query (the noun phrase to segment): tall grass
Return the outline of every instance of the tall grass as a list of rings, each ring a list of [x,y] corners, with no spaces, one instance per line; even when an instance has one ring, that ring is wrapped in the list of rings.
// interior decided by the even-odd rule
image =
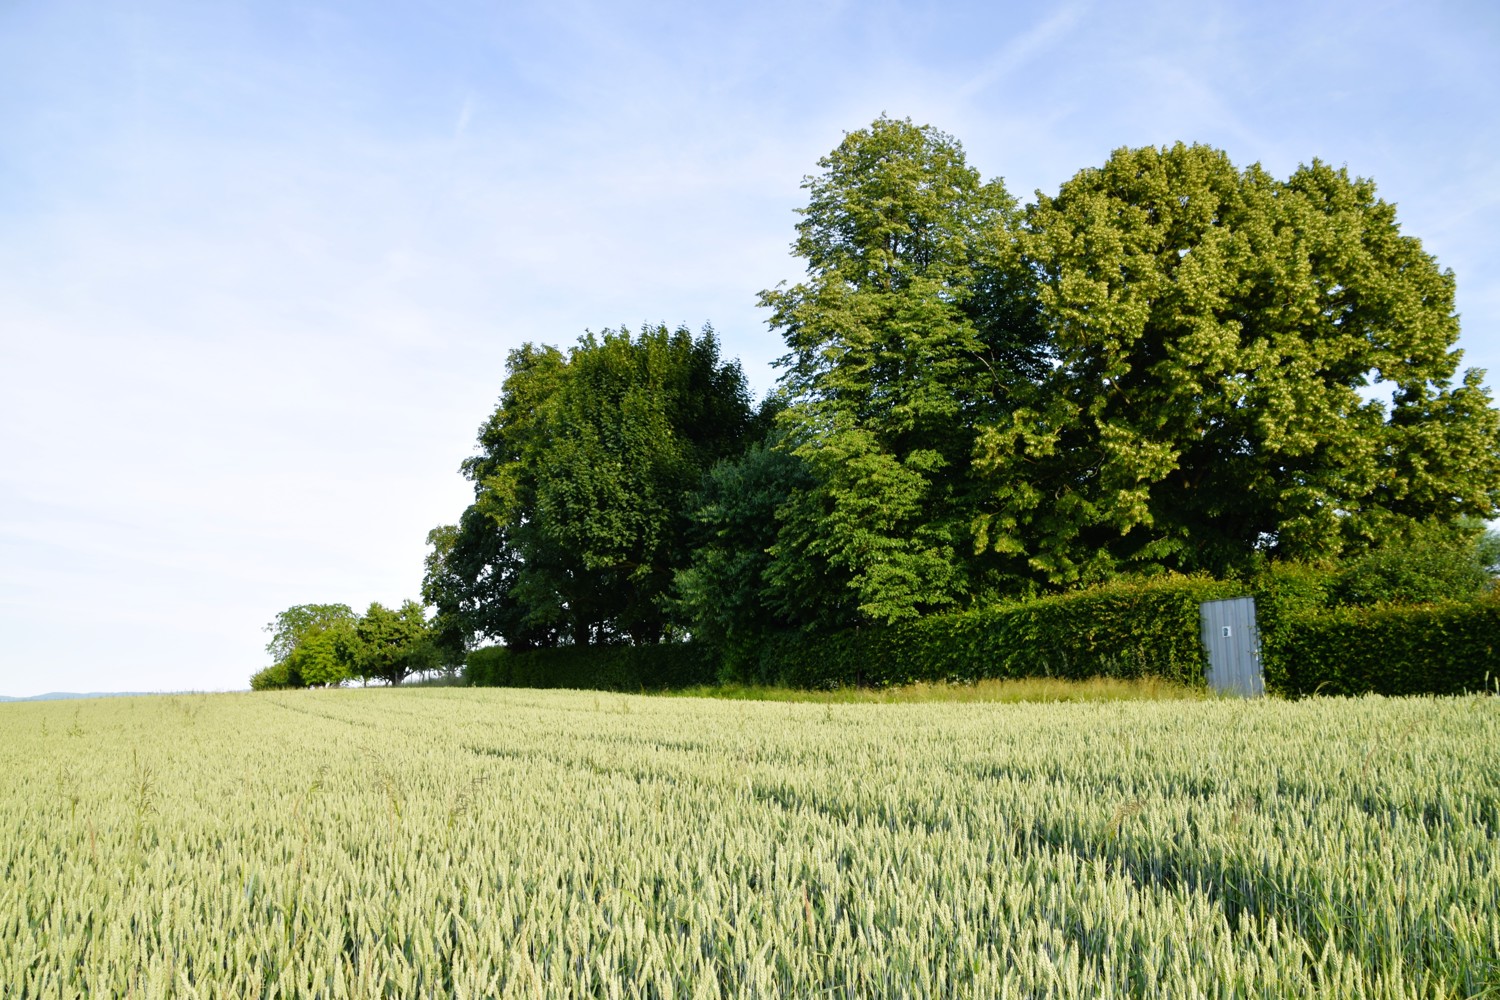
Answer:
[[[1080,680],[1041,677],[1003,680],[989,679],[968,683],[927,682],[884,688],[843,687],[830,690],[809,690],[775,686],[734,684],[698,686],[666,692],[668,696],[740,700],[842,704],[886,704],[942,702],[1051,703],[1129,701],[1196,701],[1214,697],[1205,689],[1190,687],[1154,677],[1127,679],[1102,677]]]
[[[0,706],[0,997],[135,997],[1142,997],[1478,997],[1500,989],[1500,716],[1494,698],[1127,701],[1080,703],[787,703],[549,691],[376,688]]]

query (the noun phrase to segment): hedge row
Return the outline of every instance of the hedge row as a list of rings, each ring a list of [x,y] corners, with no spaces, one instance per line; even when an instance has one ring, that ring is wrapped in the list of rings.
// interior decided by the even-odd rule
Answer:
[[[498,646],[472,651],[466,660],[465,677],[470,685],[588,689],[630,691],[671,689],[713,683],[718,679],[717,661],[704,646],[688,643],[643,646],[561,647],[513,652]]]
[[[1486,599],[1475,602],[1420,606],[1339,607],[1289,613],[1276,634],[1263,637],[1263,662],[1268,689],[1290,696],[1375,693],[1392,696],[1426,694],[1444,695],[1497,689],[1500,679],[1500,601]]]
[[[755,662],[727,674],[713,649],[692,643],[639,646],[566,647],[518,652],[495,648],[471,652],[465,674],[470,684],[624,690],[660,690],[731,681],[809,688],[898,685],[922,681],[966,681],[1046,676],[1072,679],[1153,676],[1192,686],[1204,686],[1207,663],[1201,640],[1199,606],[1204,601],[1244,595],[1246,585],[1200,578],[1167,577],[1122,582],[1072,594],[819,636],[791,633],[769,637]],[[1254,586],[1267,690],[1286,695],[1379,693],[1388,695],[1439,694],[1500,689],[1500,599],[1419,606],[1327,607],[1326,575],[1295,570],[1263,578]]]
[[[1151,675],[1186,684],[1203,685],[1206,662],[1200,639],[1199,603],[1240,593],[1235,585],[1206,579],[1175,577],[1114,584],[1086,591],[950,615],[936,615],[896,626],[864,628],[820,637],[783,636],[764,647],[756,676],[736,679],[801,687],[884,686],[924,681],[965,681],[1043,676],[1076,679],[1100,676],[1133,678]]]
[[[791,633],[769,637],[754,665],[725,677],[714,651],[695,643],[642,646],[565,647],[517,652],[494,648],[471,652],[466,669],[468,682],[481,685],[586,688],[612,690],[668,689],[729,680],[821,689],[851,685],[882,686],[928,681],[1047,676],[1080,679],[1095,676],[1134,677],[1153,675],[1188,684],[1203,684],[1206,663],[1199,639],[1198,604],[1241,592],[1235,585],[1205,579],[1180,577],[1110,585],[1084,592],[956,614],[936,615],[898,626],[875,626],[822,636]]]

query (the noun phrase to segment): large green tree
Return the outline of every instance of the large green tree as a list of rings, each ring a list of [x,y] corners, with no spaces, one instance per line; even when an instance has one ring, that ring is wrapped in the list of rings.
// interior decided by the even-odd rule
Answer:
[[[975,461],[994,489],[977,522],[982,545],[1046,585],[1081,583],[1138,567],[1228,572],[1261,558],[1322,559],[1376,545],[1415,523],[1494,517],[1500,497],[1500,425],[1479,371],[1467,371],[1456,382],[1458,321],[1453,309],[1454,278],[1397,225],[1394,207],[1376,197],[1373,183],[1316,161],[1279,182],[1257,167],[1239,171],[1220,150],[1182,145],[1118,150],[1102,168],[1085,170],[1028,210],[1023,249],[1039,284],[1037,301],[1055,356],[1022,405],[987,428],[979,442]]]
[[[808,620],[823,624],[894,620],[967,600],[989,586],[972,544],[972,481],[968,474],[978,424],[1010,409],[1014,384],[1036,378],[1045,366],[1045,352],[1015,240],[1016,205],[999,180],[983,181],[951,135],[884,116],[865,129],[851,132],[803,184],[810,194],[793,248],[808,264],[805,281],[760,295],[788,346],[782,384],[790,402],[782,417],[785,448],[801,459],[814,481],[783,504],[770,581],[782,594],[804,593],[816,606],[803,609]]]
[[[566,607],[581,608],[583,567],[575,554],[552,547],[535,515],[537,466],[549,442],[548,413],[566,375],[566,356],[554,347],[525,344],[510,353],[498,406],[478,432],[479,453],[463,462],[462,471],[474,484],[474,501],[461,515],[454,534],[428,536],[433,547],[423,588],[425,601],[436,606],[440,620],[458,622],[466,637],[503,641],[514,648],[556,645],[566,628]],[[550,578],[566,590],[559,590],[547,583]]]
[[[499,405],[480,433],[480,453],[464,465],[475,486],[475,500],[452,533],[440,533],[429,563],[425,594],[439,609],[439,621],[460,621],[472,634],[500,640],[515,648],[563,643],[657,642],[672,631],[668,592],[675,574],[689,563],[689,508],[706,471],[718,460],[741,453],[752,424],[747,391],[738,364],[721,362],[715,334],[656,326],[634,335],[624,328],[586,336],[565,355],[553,348],[528,345],[511,354]]]

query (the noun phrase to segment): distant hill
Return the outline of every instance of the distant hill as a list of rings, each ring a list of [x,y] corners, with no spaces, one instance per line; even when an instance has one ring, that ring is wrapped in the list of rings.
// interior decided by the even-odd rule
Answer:
[[[147,695],[157,692],[95,692],[89,693],[67,692],[50,692],[43,694],[26,697],[13,697],[0,695],[0,702],[18,702],[117,697],[126,697]]]

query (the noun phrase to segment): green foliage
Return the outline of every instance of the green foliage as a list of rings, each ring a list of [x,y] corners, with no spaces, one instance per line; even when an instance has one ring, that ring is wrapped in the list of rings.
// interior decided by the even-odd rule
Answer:
[[[1012,231],[1016,207],[1000,181],[983,182],[954,138],[929,127],[884,117],[846,137],[803,185],[810,193],[793,249],[807,261],[807,281],[763,292],[760,299],[788,345],[782,385],[790,404],[780,417],[786,436],[776,445],[800,458],[812,481],[789,496],[778,512],[779,532],[766,575],[774,593],[799,598],[798,617],[820,628],[899,620],[966,601],[980,584],[970,557],[967,467],[977,420],[1003,407],[1009,385],[1040,368],[1039,332],[1017,301],[1026,302]]]
[[[1376,198],[1373,184],[1316,161],[1278,182],[1255,166],[1240,172],[1217,149],[1179,146],[1118,150],[1101,169],[1087,169],[1027,210],[1025,255],[1041,281],[1037,300],[1057,361],[1014,411],[982,434],[975,467],[994,481],[992,505],[977,518],[984,544],[1050,586],[1088,582],[1140,565],[1223,573],[1248,566],[1258,553],[1277,559],[1321,560],[1378,543],[1409,523],[1495,516],[1500,498],[1500,419],[1476,370],[1453,382],[1459,358],[1452,273],[1441,271],[1416,238],[1402,235],[1392,206]],[[1363,390],[1381,382],[1394,390],[1389,406]]]
[[[519,652],[493,648],[470,653],[467,670],[471,684],[654,690],[723,681],[820,689],[857,686],[881,687],[926,682],[1048,677],[1078,680],[1099,677],[1135,679],[1152,677],[1202,689],[1206,665],[1199,635],[1199,603],[1244,592],[1240,585],[1197,578],[1165,577],[1142,581],[1121,581],[1088,591],[946,615],[930,615],[914,621],[821,633],[786,631],[761,635],[755,653],[706,642],[627,646],[565,647]]]
[[[1337,603],[1348,605],[1405,604],[1463,601],[1477,597],[1488,587],[1492,579],[1486,547],[1491,544],[1485,535],[1478,535],[1472,530],[1433,530],[1429,529],[1390,541],[1349,561],[1336,574],[1331,587],[1331,595]]]
[[[1475,552],[1479,563],[1489,578],[1489,585],[1493,586],[1496,577],[1500,575],[1500,532],[1493,529],[1485,529],[1475,541]]]
[[[509,675],[506,661],[514,654],[503,646],[496,645],[470,650],[466,655],[462,676],[464,683],[470,686],[503,686],[504,681]]]
[[[457,525],[442,525],[430,530],[426,540],[430,549],[424,561],[424,575],[422,585],[422,602],[439,609],[429,627],[442,665],[451,671],[464,664],[472,630],[458,594],[461,587],[461,576],[456,567],[460,530]]]
[[[408,599],[399,609],[391,610],[376,602],[371,604],[364,615],[352,625],[352,671],[366,680],[378,680],[395,686],[410,675],[436,669],[441,658],[433,636],[428,626],[422,605]]]
[[[280,661],[253,674],[250,680],[251,690],[258,691],[284,689],[303,686],[300,677],[294,678],[285,661]]]
[[[1262,671],[1267,690],[1280,693],[1287,690],[1284,674],[1284,661],[1273,653],[1295,641],[1302,616],[1313,613],[1328,606],[1334,574],[1329,568],[1294,562],[1267,563],[1248,582],[1256,603],[1256,617],[1262,652]]]
[[[1500,601],[1488,600],[1430,605],[1381,605],[1366,607],[1336,607],[1295,613],[1271,641],[1266,641],[1264,657],[1268,688],[1290,696],[1376,693],[1389,696],[1493,691],[1500,680]]]
[[[1241,593],[1238,585],[1198,578],[1167,577],[1141,581],[1119,581],[1089,590],[954,614],[936,615],[892,626],[870,626],[826,635],[784,634],[766,645],[755,681],[813,688],[865,685],[880,687],[926,681],[967,681],[1031,677],[1085,678],[1096,677],[1136,678],[1151,677],[1202,688],[1207,665],[1199,634],[1199,603]]]
[[[350,678],[353,665],[353,626],[357,617],[346,604],[311,604],[291,607],[264,628],[273,635],[266,648],[276,661],[272,666],[252,676],[252,689],[337,685]]]
[[[789,450],[755,444],[739,459],[722,461],[710,471],[696,500],[692,536],[696,542],[690,566],[678,573],[676,580],[677,608],[694,640],[716,648],[722,659],[725,679],[739,678],[756,655],[763,635],[801,625],[806,608],[819,602],[816,594],[788,593],[773,584],[770,575],[778,531],[777,513],[788,497],[809,488],[811,479],[802,460]]]
[[[512,653],[571,648],[525,662],[490,653],[468,662],[471,677],[621,684],[661,676],[646,661],[690,637],[723,681],[840,684],[1039,674],[1163,677],[1200,684],[1197,601],[1254,590],[1268,645],[1291,649],[1306,618],[1326,606],[1465,600],[1487,588],[1500,563],[1500,537],[1472,533],[1500,510],[1500,418],[1477,370],[1460,373],[1453,282],[1365,180],[1315,160],[1281,181],[1205,146],[1122,149],[1021,212],[1000,181],[984,181],[951,135],[886,116],[846,136],[807,179],[794,250],[807,263],[804,281],[760,293],[786,348],[778,393],[752,418],[738,365],[721,363],[713,334],[653,327],[589,334],[568,352],[528,344],[511,354],[499,404],[465,467],[476,497],[456,524],[433,530],[423,587],[439,649],[454,664],[475,641],[502,640]],[[628,644],[645,650],[629,663],[613,648]]]
[[[497,647],[473,651],[469,656],[467,675],[471,684],[486,686],[587,689],[625,691],[649,691],[673,689],[710,683],[717,678],[718,665],[708,647],[694,643],[666,643],[651,645],[625,645],[565,646],[516,652]]]
[[[526,345],[511,354],[499,406],[480,433],[480,451],[463,469],[475,485],[475,499],[453,532],[435,532],[423,596],[438,608],[438,622],[467,637],[501,639],[514,648],[617,642],[654,643],[672,630],[666,598],[674,576],[689,563],[688,523],[691,500],[712,464],[740,453],[753,421],[739,365],[720,362],[715,334],[646,327],[636,337],[625,329],[586,335],[566,356],[552,348]]]
[[[341,618],[312,631],[298,644],[286,661],[288,671],[291,676],[300,677],[301,685],[308,686],[338,685],[353,676],[356,623]]]
[[[1296,564],[1275,564],[1248,583],[1176,576],[1114,581],[1081,591],[898,623],[819,633],[787,630],[761,635],[755,650],[704,642],[634,646],[565,647],[516,653],[496,647],[471,652],[465,676],[476,685],[652,690],[725,682],[818,691],[1031,678],[1152,680],[1203,690],[1208,662],[1201,644],[1199,608],[1203,602],[1254,593],[1268,690],[1293,697],[1313,693],[1445,694],[1484,689],[1500,676],[1496,653],[1500,599],[1422,606],[1341,607],[1330,604],[1341,576],[1336,571]]]
[[[266,647],[267,652],[277,661],[285,660],[306,637],[334,623],[352,621],[355,615],[347,604],[309,604],[292,607],[278,614],[274,621],[265,626],[265,630],[273,635]]]
[[[355,615],[346,604],[302,605],[283,611],[267,629],[274,634],[267,650],[280,655],[275,663],[251,676],[252,690],[338,685],[355,677],[397,684],[409,675],[435,669],[444,662],[437,635],[427,624],[422,605],[409,600],[394,612],[374,602],[363,616]]]
[[[1282,695],[1335,694],[1443,694],[1486,689],[1500,676],[1495,648],[1496,597],[1482,571],[1489,534],[1470,526],[1456,531],[1427,529],[1338,567],[1275,562],[1249,582],[1256,598],[1266,689]]]

